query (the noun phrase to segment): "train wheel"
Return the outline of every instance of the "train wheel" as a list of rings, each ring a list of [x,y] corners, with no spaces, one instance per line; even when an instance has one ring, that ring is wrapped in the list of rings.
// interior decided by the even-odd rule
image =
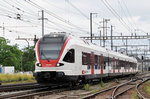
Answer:
[[[69,88],[72,89],[76,86],[75,82],[71,81],[69,83]]]
[[[78,85],[82,85],[83,84],[83,80],[82,77],[78,77],[78,78],[76,82],[77,87]]]

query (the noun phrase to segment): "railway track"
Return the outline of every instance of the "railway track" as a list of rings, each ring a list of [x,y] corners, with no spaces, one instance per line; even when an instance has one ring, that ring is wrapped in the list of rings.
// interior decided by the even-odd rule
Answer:
[[[4,92],[13,91],[26,90],[31,89],[40,88],[44,87],[44,85],[40,85],[37,83],[26,83],[22,84],[16,84],[4,85],[0,85],[0,92]]]
[[[118,99],[118,97],[124,94],[128,91],[134,88],[135,88],[136,84],[137,83],[141,82],[142,79],[136,78],[138,79],[132,80],[130,81],[125,84],[120,85],[115,88],[112,93],[111,99]],[[120,98],[119,97],[119,99],[120,99]]]
[[[136,87],[136,90],[138,94],[138,97],[141,99],[149,99],[147,97],[143,97],[145,96],[141,94],[143,93],[140,93],[139,89],[138,91],[138,87],[147,81],[150,80],[150,77],[149,76],[145,76],[145,77],[142,78],[144,79],[140,79],[143,81],[138,81],[138,80],[135,82],[139,84],[132,84],[125,86],[125,88],[121,91],[114,95],[113,95],[112,99],[118,99],[119,95],[120,96],[124,94],[128,91]],[[121,99],[121,97],[119,98],[120,99]]]
[[[142,95],[140,92],[139,90],[138,92],[138,87],[145,82],[150,79],[150,77],[148,76],[143,77],[142,75],[142,78],[131,79],[130,81],[122,83],[117,85],[101,91],[97,92],[93,94],[87,95],[81,98],[82,99],[118,99],[118,97],[123,95],[124,94],[128,91],[136,87],[137,87],[137,91],[140,98],[142,97],[144,99],[148,99],[143,96]],[[143,79],[147,79],[143,81],[142,81]],[[139,84],[136,84],[137,83]],[[101,97],[98,97],[99,96]]]
[[[136,80],[131,80],[127,82],[119,85],[113,90],[111,97],[111,99],[116,99],[117,95],[118,96],[127,90],[128,90],[133,87],[130,86],[133,86],[129,84],[134,81]],[[121,89],[126,89],[124,90],[119,90]],[[126,86],[125,87],[125,88],[122,87]],[[128,88],[127,89],[127,87],[128,87]]]
[[[50,89],[48,88],[50,87],[45,87],[43,88],[34,89],[30,90],[22,91],[14,93],[8,94],[10,93],[6,94],[0,95],[0,99],[24,99],[28,98],[33,99],[36,97],[34,96],[40,96],[49,95],[49,94],[61,92],[67,90],[65,88],[63,89],[52,89],[54,90]]]
[[[142,99],[149,99],[141,93],[139,89],[140,85],[141,87],[142,85],[143,84],[149,80],[150,80],[150,77],[144,80],[140,83],[136,85],[136,90],[139,98]]]
[[[0,99],[35,99],[36,96],[36,98],[39,97],[53,94],[53,93],[57,94],[55,93],[60,93],[60,92],[73,90],[78,89],[84,86],[78,86],[71,89],[69,88],[71,87],[65,87],[69,85],[65,84],[64,84],[62,85],[47,87],[40,88],[28,90],[20,91],[12,93],[8,93],[0,95]]]
[[[88,95],[84,97],[80,98],[83,99],[93,99],[97,97],[97,95],[102,94],[104,95],[105,93],[105,96],[108,96],[104,98],[109,98],[114,99],[114,96],[117,94],[115,94],[119,87],[120,88],[122,86],[126,85],[132,82],[133,81],[135,80],[129,80],[131,81],[124,82],[120,84],[114,86],[107,89],[103,90],[100,91],[95,93],[95,94]],[[104,99],[103,96],[99,99]]]
[[[66,85],[55,86],[51,86],[51,89],[50,87],[38,85],[37,83],[27,83],[25,84],[8,85],[4,85],[0,86],[0,91],[7,92],[3,94],[0,94],[0,99],[27,99],[25,98],[35,99],[37,97],[41,97],[50,95],[55,94],[60,94],[58,93],[65,91],[63,92],[69,91],[76,89],[80,89],[84,86],[76,88],[70,90],[70,89],[68,86],[66,89]],[[81,97],[81,99],[95,99],[95,97],[96,97],[100,94],[104,94],[109,96],[109,98],[115,99],[119,96],[123,94],[129,90],[135,87],[136,84],[132,82],[136,82],[138,80],[143,80],[143,77],[145,79],[150,76],[141,76],[139,77],[135,77],[129,81],[127,81],[127,80],[120,84],[116,85],[104,90],[99,91],[93,94],[91,94]],[[10,92],[10,93],[6,91],[12,91],[17,90],[15,89],[20,90],[15,92]],[[67,99],[67,95],[65,95],[61,97],[65,98],[66,97]],[[101,98],[97,98],[100,99],[104,99],[103,97]],[[122,90],[123,91],[119,91],[121,88]],[[122,89],[123,85],[125,87]],[[35,86],[36,87],[31,87],[31,86]],[[26,89],[23,89],[24,88]]]

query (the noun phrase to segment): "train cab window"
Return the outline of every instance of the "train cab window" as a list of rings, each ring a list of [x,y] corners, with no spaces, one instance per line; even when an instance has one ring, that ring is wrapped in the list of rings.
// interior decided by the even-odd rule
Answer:
[[[74,49],[70,49],[66,54],[63,60],[63,61],[71,63],[74,63],[75,61],[75,53]]]

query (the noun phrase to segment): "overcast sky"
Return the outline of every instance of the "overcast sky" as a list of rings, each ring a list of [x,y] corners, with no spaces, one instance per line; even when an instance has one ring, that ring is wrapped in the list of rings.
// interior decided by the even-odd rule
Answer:
[[[1,28],[0,29],[0,36],[3,36],[3,32],[5,33],[5,37],[11,41],[11,44],[15,44],[15,43],[19,44],[21,48],[25,47],[27,45],[26,41],[19,41],[15,40],[18,36],[22,37],[33,38],[34,35],[37,35],[37,37],[41,37],[41,10],[43,9],[45,12],[45,34],[52,32],[66,32],[71,33],[78,36],[88,36],[89,34],[89,14],[92,13],[96,13],[98,14],[93,14],[93,31],[94,35],[99,35],[99,33],[100,29],[97,27],[102,27],[102,23],[101,23],[103,18],[111,20],[107,23],[109,28],[111,24],[115,27],[114,30],[114,35],[120,35],[120,33],[123,33],[123,35],[131,35],[131,33],[143,34],[148,33],[150,32],[150,12],[149,14],[150,8],[150,0],[1,0],[0,7],[0,26],[4,27],[3,26],[3,22],[4,24],[5,29]],[[21,20],[17,19],[17,15],[20,15]],[[108,29],[108,34],[110,34],[110,29]],[[30,41],[30,45],[33,45],[32,41]],[[135,42],[137,41],[133,41],[133,43]],[[139,42],[137,43],[141,43],[143,42]]]

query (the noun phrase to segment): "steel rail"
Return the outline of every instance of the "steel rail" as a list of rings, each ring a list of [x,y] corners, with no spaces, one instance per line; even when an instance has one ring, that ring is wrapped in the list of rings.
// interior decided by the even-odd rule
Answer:
[[[131,86],[133,87],[130,87],[123,91],[114,96],[114,99],[115,99],[119,96],[130,90],[134,88],[136,86]]]
[[[45,85],[40,85],[37,83],[26,83],[22,84],[17,84],[5,85],[1,85],[0,88],[0,92],[5,92],[19,90],[23,90],[32,89],[45,87]]]
[[[138,90],[139,86],[140,86],[147,81],[150,80],[150,78],[148,78],[144,80],[140,83],[136,85],[136,90],[138,94],[138,98],[139,97],[143,99],[147,99],[147,98],[143,96],[141,92]]]
[[[134,81],[141,80],[143,79],[141,79],[137,77],[138,78],[132,79],[130,81],[123,83],[120,84],[106,89],[100,91],[95,93],[96,94],[91,94],[83,97],[79,99],[90,99],[98,95],[99,94],[103,93],[116,88],[119,86],[122,86]],[[129,87],[131,88],[126,89],[124,92],[120,93],[121,94],[133,88],[134,87]],[[118,94],[114,97],[118,97],[116,96],[120,94]],[[112,99],[112,96],[109,97]]]
[[[12,98],[19,95],[23,95],[31,93],[40,91],[45,90],[48,88],[46,87],[44,88],[42,88],[29,90],[18,92],[13,93],[9,94],[6,94],[0,95],[0,99]]]
[[[119,88],[125,85],[134,81],[136,81],[131,79],[130,81],[123,83],[117,86],[112,93],[111,98],[111,99],[115,99],[115,94]]]
[[[114,86],[100,91],[95,93],[96,94],[91,94],[83,97],[80,99],[88,99],[92,98],[101,93],[103,93],[116,88],[117,87],[121,85],[123,85],[129,82],[124,82],[126,83],[122,83],[118,85],[116,85]]]

